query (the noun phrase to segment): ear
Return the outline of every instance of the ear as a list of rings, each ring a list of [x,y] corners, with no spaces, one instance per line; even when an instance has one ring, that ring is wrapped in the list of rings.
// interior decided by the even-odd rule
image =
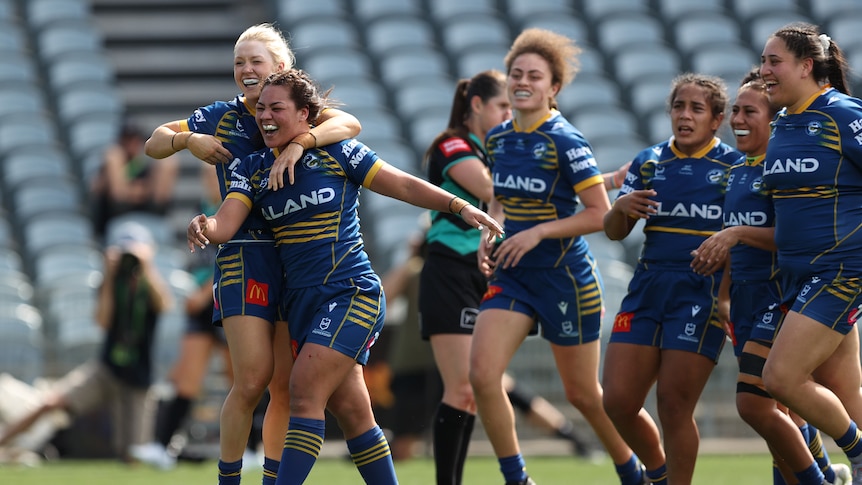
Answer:
[[[551,96],[556,97],[560,91],[562,86],[559,82],[557,83],[552,84],[551,89]]]
[[[307,123],[309,115],[309,108],[307,107],[303,107],[305,108],[300,109],[298,113],[298,119]]]
[[[809,77],[813,71],[813,67],[814,61],[812,57],[808,57],[801,60],[802,72],[802,77],[805,78]]]
[[[711,129],[713,133],[717,132],[721,125],[724,119],[725,115],[723,112],[718,114],[718,115],[714,117],[710,124]]]
[[[480,111],[482,107],[483,103],[483,102],[480,96],[476,95],[474,95],[470,100],[469,105],[470,103],[470,108],[473,113],[476,113]]]

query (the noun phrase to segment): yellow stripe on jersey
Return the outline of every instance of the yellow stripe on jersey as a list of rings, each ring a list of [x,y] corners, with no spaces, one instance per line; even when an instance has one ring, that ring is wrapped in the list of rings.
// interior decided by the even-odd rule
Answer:
[[[708,237],[716,233],[718,231],[701,231],[688,229],[667,227],[645,226],[643,230],[645,232],[651,231],[654,232],[660,232],[680,234],[701,236]]]
[[[776,189],[773,193],[773,198],[779,199],[800,198],[835,198],[838,194],[837,189],[833,186],[824,186],[820,186],[795,188],[791,189]]]
[[[525,221],[538,220],[536,221],[550,220],[554,220],[558,218],[556,208],[553,204],[547,203],[534,199],[511,197],[513,198],[507,198],[501,201],[504,209],[505,218],[510,220]]]
[[[224,113],[218,122],[213,136],[220,141],[225,142],[230,142],[233,137],[232,133],[236,128],[239,117],[236,111],[231,110]]]
[[[341,212],[333,211],[314,215],[311,220],[273,228],[276,241],[276,245],[285,244],[292,244],[303,243],[311,241],[331,239],[336,239],[338,235],[338,229],[341,218]]]

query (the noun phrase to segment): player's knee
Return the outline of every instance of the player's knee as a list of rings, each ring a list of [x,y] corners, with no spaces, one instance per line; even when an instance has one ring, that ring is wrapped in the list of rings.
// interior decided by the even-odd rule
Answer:
[[[257,404],[267,387],[269,379],[262,375],[254,375],[244,379],[235,379],[230,392],[243,401],[254,406]]]
[[[579,412],[585,416],[593,416],[598,412],[602,412],[604,407],[602,400],[597,395],[566,390],[566,400],[573,405]]]
[[[473,388],[469,380],[455,386],[451,389],[446,389],[446,402],[457,409],[475,409],[475,398]]]
[[[636,416],[640,410],[641,404],[625,398],[624,396],[616,396],[606,392],[603,396],[602,404],[606,414],[614,421],[618,422],[628,418]]]
[[[760,386],[748,383],[739,382],[737,384],[736,405],[739,416],[747,423],[754,427],[758,424],[766,421],[775,411],[775,404],[770,395]]]

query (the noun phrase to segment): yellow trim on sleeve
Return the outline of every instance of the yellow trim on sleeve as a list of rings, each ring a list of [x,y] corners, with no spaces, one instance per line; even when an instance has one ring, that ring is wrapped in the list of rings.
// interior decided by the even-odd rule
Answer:
[[[250,209],[251,209],[253,205],[251,200],[246,195],[239,193],[235,192],[231,192],[226,195],[225,200],[230,199],[235,199],[241,202],[245,205]]]
[[[382,159],[378,159],[374,164],[367,174],[363,181],[362,186],[368,188],[372,181],[379,171],[384,165],[386,163]]]
[[[604,184],[603,175],[599,174],[582,181],[574,186],[574,189],[576,193],[580,192],[588,188],[598,184]]]

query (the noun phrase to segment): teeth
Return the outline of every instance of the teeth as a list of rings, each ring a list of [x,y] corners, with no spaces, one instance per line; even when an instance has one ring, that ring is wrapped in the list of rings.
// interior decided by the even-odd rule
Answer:
[[[530,93],[527,91],[522,91],[518,90],[520,91],[515,91],[514,94],[516,98],[526,98],[530,96]]]
[[[248,78],[250,79],[245,79],[242,81],[244,85],[249,86],[257,85],[259,83],[259,79],[254,79]]]
[[[269,124],[265,124],[261,127],[266,131],[274,131],[278,129],[278,126],[276,125]]]
[[[738,136],[746,136],[750,134],[750,130],[733,130],[734,134]]]

